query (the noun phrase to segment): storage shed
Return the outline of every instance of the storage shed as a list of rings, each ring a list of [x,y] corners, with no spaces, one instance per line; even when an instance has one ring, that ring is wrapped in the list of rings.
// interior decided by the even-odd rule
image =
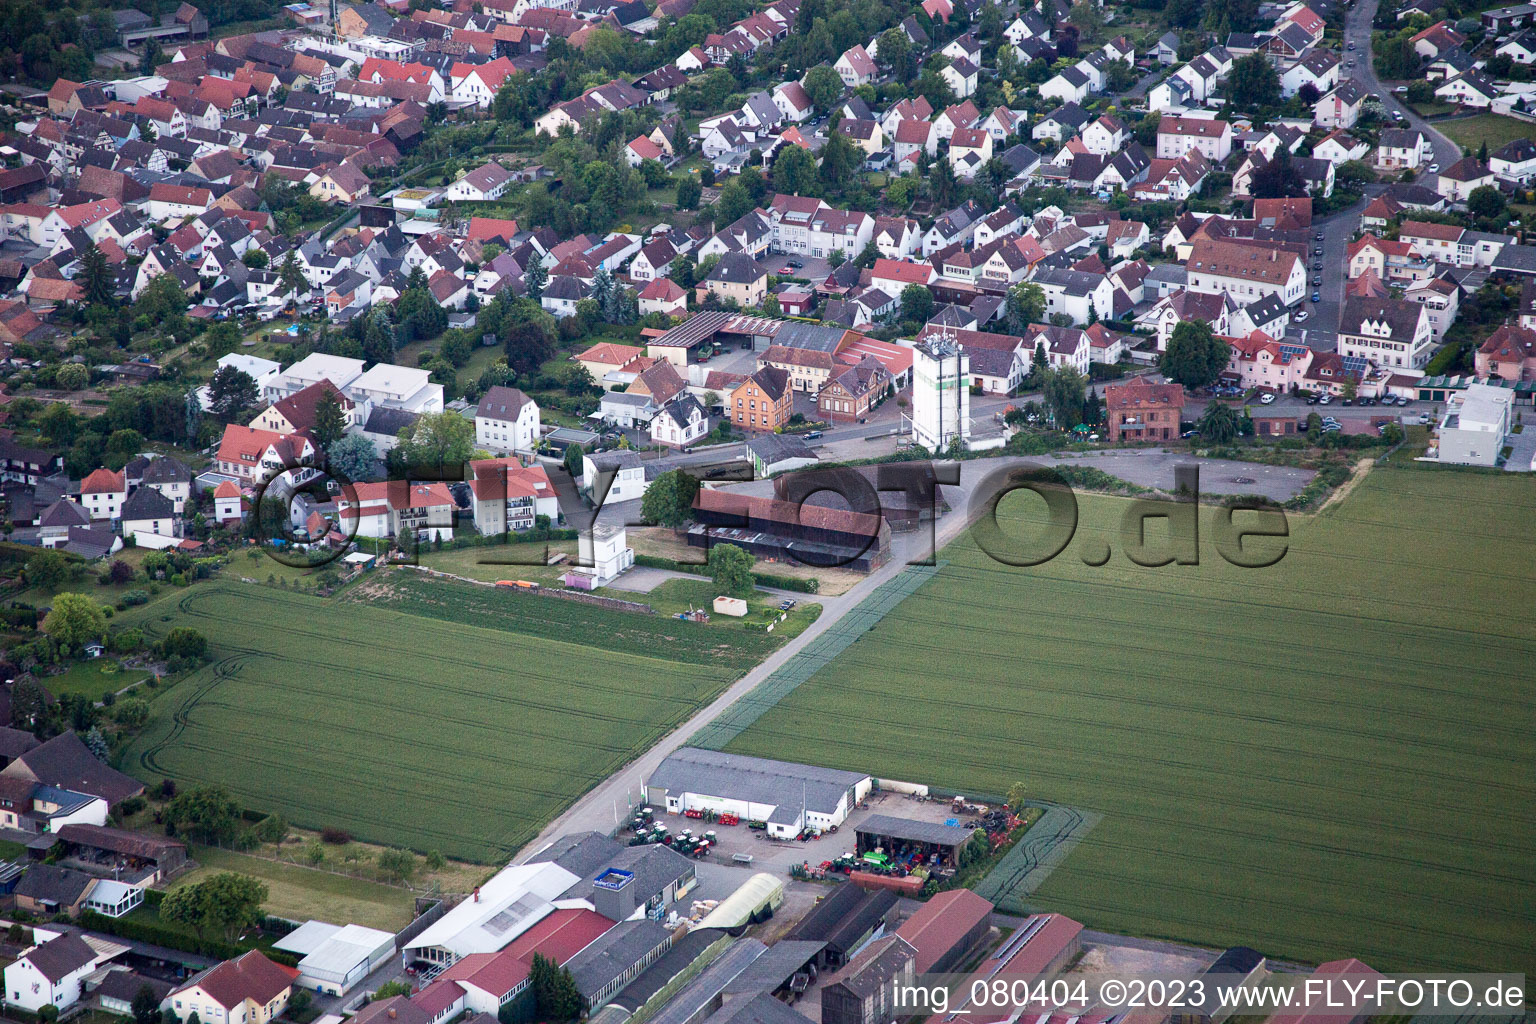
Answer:
[[[889,890],[868,891],[850,883],[844,883],[836,888],[807,914],[786,937],[801,941],[820,941],[826,943],[821,957],[823,965],[836,966],[843,964],[869,940],[880,936],[895,919],[898,896]]]
[[[856,854],[861,856],[878,848],[897,860],[914,854],[924,863],[930,863],[933,855],[937,854],[940,866],[955,868],[959,866],[958,849],[973,839],[973,831],[962,827],[878,814],[867,817],[856,829]]]
[[[391,956],[394,951],[394,936],[390,933],[353,924],[342,926],[310,920],[274,943],[274,948],[301,955],[296,983],[300,987],[332,995],[343,995]]]
[[[729,930],[745,927],[749,923],[763,918],[765,910],[770,913],[782,904],[784,897],[784,888],[782,882],[771,874],[760,872],[753,875],[700,921],[696,927]]]
[[[744,821],[765,821],[769,834],[792,838],[805,828],[824,830],[843,822],[874,785],[870,776],[859,773],[687,747],[675,751],[659,764],[645,784],[648,803],[672,813],[701,810],[735,814]]]

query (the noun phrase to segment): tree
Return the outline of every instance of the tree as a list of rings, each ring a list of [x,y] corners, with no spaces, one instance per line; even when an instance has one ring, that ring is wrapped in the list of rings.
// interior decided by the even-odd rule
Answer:
[[[1204,321],[1192,320],[1182,322],[1176,326],[1160,361],[1161,370],[1171,380],[1189,388],[1205,387],[1213,383],[1225,368],[1230,358],[1230,348],[1227,343],[1216,337],[1210,324]]]
[[[733,544],[715,544],[709,548],[708,566],[711,577],[717,588],[724,595],[742,597],[752,594],[755,584],[753,573],[754,558],[745,549]]]
[[[1254,198],[1273,198],[1302,197],[1307,195],[1306,183],[1293,163],[1289,152],[1282,149],[1277,151],[1275,159],[1261,162],[1251,175],[1249,190]]]
[[[934,306],[933,294],[925,285],[914,283],[906,286],[900,295],[901,315],[902,320],[923,323],[931,316]]]
[[[159,998],[149,984],[142,984],[135,994],[130,1005],[134,1024],[156,1024],[160,1021]]]
[[[818,179],[817,161],[815,156],[807,150],[797,145],[786,145],[781,148],[773,163],[772,174],[774,191],[781,193],[807,196],[814,195]]]
[[[254,269],[265,269],[269,266],[270,258],[265,251],[257,247],[251,247],[241,257],[241,261],[246,267]]]
[[[158,646],[161,654],[166,658],[201,659],[207,655],[207,639],[201,632],[191,627],[179,626],[169,630]],[[145,563],[148,567],[148,558]]]
[[[442,472],[450,468],[459,468],[472,457],[474,446],[474,423],[453,411],[423,415],[400,431],[400,442],[394,451],[401,465],[413,467],[430,467]]]
[[[732,180],[721,189],[715,206],[716,224],[730,224],[751,211],[755,205],[750,195],[739,180]]]
[[[215,417],[225,423],[233,422],[258,399],[257,384],[251,376],[233,365],[220,367],[213,375],[209,384],[209,409]]]
[[[508,365],[518,376],[531,377],[537,374],[542,364],[554,355],[555,348],[551,330],[547,325],[548,315],[544,314],[542,319],[527,319],[512,326],[505,336],[504,344]]]
[[[699,487],[698,480],[684,470],[678,469],[659,474],[646,490],[642,498],[641,515],[645,521],[677,530],[693,519],[692,510]]]
[[[200,882],[182,885],[168,892],[160,906],[160,917],[165,921],[188,925],[201,937],[208,931],[217,931],[228,941],[233,941],[245,929],[259,924],[263,917],[261,906],[269,896],[268,887],[254,878],[230,872],[220,872]]]
[[[1236,414],[1230,406],[1218,401],[1213,401],[1208,404],[1198,424],[1202,439],[1217,444],[1227,443],[1238,437],[1239,427]]]
[[[93,725],[82,740],[93,756],[103,763],[108,762],[110,755],[110,748],[104,736],[98,727]]]
[[[315,409],[315,420],[312,432],[320,447],[328,447],[346,433],[346,423],[345,414],[335,391],[328,388],[322,392]]]
[[[54,596],[52,607],[42,624],[42,630],[59,645],[62,650],[69,651],[78,649],[88,642],[100,641],[105,634],[106,619],[101,607],[94,599],[79,593],[65,592]]]
[[[1011,785],[1007,791],[1005,799],[1007,807],[1016,814],[1024,807],[1028,798],[1028,790],[1023,782],[1019,781]]]
[[[1045,316],[1046,298],[1044,291],[1040,286],[1031,282],[1021,282],[1009,290],[1006,305],[1007,329],[1010,334],[1023,335],[1029,324],[1042,322]]]
[[[864,153],[843,134],[834,132],[820,151],[820,161],[819,176],[821,183],[829,189],[840,191],[845,188],[853,178],[864,158]]]
[[[1490,185],[1484,185],[1473,189],[1467,199],[1468,210],[1475,216],[1489,219],[1496,218],[1504,213],[1506,206],[1505,198],[1498,187]]]
[[[157,39],[152,36],[144,43],[144,49],[139,62],[139,70],[141,75],[153,75],[156,67],[163,61],[163,52]]]
[[[345,435],[333,442],[326,449],[328,464],[333,473],[352,481],[365,480],[373,475],[377,454],[374,444],[369,438],[361,434]]]
[[[308,283],[296,261],[295,251],[290,250],[278,270],[278,274],[284,294],[291,291],[295,296],[304,294],[308,289]]]
[[[554,962],[539,953],[535,953],[530,964],[529,983],[534,993],[537,1016],[543,1019],[554,1021],[572,1020],[581,1012],[584,1002],[569,970],[558,967]]]
[[[678,180],[675,196],[675,205],[680,210],[692,210],[698,207],[702,192],[702,186],[696,176],[689,174]]]
[[[79,276],[82,282],[85,300],[88,304],[110,306],[116,301],[113,292],[113,274],[105,256],[93,242],[82,252]]]
[[[526,270],[524,276],[525,293],[529,299],[537,302],[541,299],[543,291],[547,282],[547,270],[540,259],[535,258]]]
[[[956,179],[951,166],[947,160],[941,160],[934,163],[929,172],[927,182],[929,196],[938,207],[947,209],[954,203],[960,186]]]
[[[568,474],[574,479],[582,475],[583,461],[585,453],[583,447],[579,444],[573,443],[568,445],[564,453],[563,464]]]
[[[803,87],[810,101],[818,112],[824,114],[829,112],[842,94],[844,86],[836,71],[826,64],[820,64],[807,71],[802,81]]]
[[[62,552],[50,549],[44,549],[28,558],[24,570],[26,582],[29,587],[44,589],[52,588],[63,582],[69,572],[70,563]]]
[[[204,787],[179,793],[167,804],[161,816],[168,833],[196,842],[212,846],[233,840],[241,824],[241,808],[228,792],[220,787]]]
[[[1250,110],[1277,105],[1280,100],[1280,83],[1278,75],[1267,55],[1261,52],[1255,52],[1234,62],[1226,82],[1226,93],[1232,103],[1239,108]]]
[[[877,38],[877,63],[894,75],[897,81],[908,81],[914,68],[910,65],[911,55],[911,42],[903,29],[894,27],[887,30]]]
[[[415,855],[411,851],[400,849],[387,849],[379,851],[377,862],[380,869],[387,877],[398,882],[409,882],[415,875],[419,866]]]
[[[409,996],[412,991],[411,985],[408,981],[394,980],[382,984],[373,994],[372,1001],[377,1002],[396,996]]]
[[[1046,369],[1042,375],[1042,396],[1045,407],[1058,429],[1069,430],[1081,422],[1084,400],[1085,378],[1069,365]]]

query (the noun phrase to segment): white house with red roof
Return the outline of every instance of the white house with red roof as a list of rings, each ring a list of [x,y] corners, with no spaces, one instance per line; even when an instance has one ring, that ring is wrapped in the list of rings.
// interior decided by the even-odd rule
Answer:
[[[643,316],[655,312],[675,317],[684,316],[687,311],[687,292],[669,278],[657,278],[649,283],[638,295],[639,311]]]
[[[665,155],[659,146],[647,136],[641,135],[630,141],[625,150],[626,162],[632,167],[638,167],[646,160],[664,161]]]
[[[377,483],[356,483],[337,499],[337,507],[346,533],[355,535],[380,539],[411,535],[420,541],[451,540],[453,535],[455,502],[445,482],[422,483],[405,480],[391,480]]]
[[[232,481],[226,480],[220,482],[214,491],[215,520],[221,525],[239,523],[243,518],[243,503],[241,487]]]
[[[557,494],[544,468],[537,464],[525,467],[516,457],[472,461],[470,486],[473,496],[472,512],[475,526],[482,535],[491,536],[530,529],[537,525],[538,517],[546,517],[550,523],[558,522],[560,513]]]
[[[237,958],[225,961],[195,976],[167,996],[161,1005],[185,1023],[194,1014],[206,1024],[268,1024],[286,1009],[298,970],[274,963],[259,952],[253,950]]]
[[[841,55],[833,67],[848,88],[853,88],[871,81],[877,75],[878,70],[874,60],[861,44],[855,44]]]
[[[912,284],[929,285],[937,277],[937,273],[931,263],[917,263],[879,258],[871,270],[871,285],[892,296],[899,296],[906,287]]]
[[[814,113],[813,105],[800,82],[791,80],[776,87],[772,95],[773,101],[785,119],[795,123],[803,122]]]
[[[309,438],[301,434],[280,434],[229,423],[225,429],[214,464],[218,473],[252,485],[259,484],[286,470],[299,468],[314,460],[316,450]],[[313,470],[296,475],[306,477],[313,474]]]
[[[124,472],[100,468],[85,476],[81,484],[81,504],[94,520],[116,520],[128,495],[128,491]]]
[[[1277,393],[1288,393],[1301,386],[1312,363],[1312,350],[1304,346],[1277,341],[1260,331],[1255,330],[1245,337],[1229,337],[1225,339],[1231,349],[1226,373],[1236,378],[1243,387],[1261,387]]]
[[[487,63],[475,65],[455,63],[451,69],[451,98],[456,101],[470,103],[482,109],[488,108],[506,79],[516,73],[516,68],[508,57],[501,57]]]

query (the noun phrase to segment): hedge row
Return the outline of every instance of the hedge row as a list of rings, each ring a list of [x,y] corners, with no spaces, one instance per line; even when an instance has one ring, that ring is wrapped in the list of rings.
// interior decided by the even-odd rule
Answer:
[[[110,934],[130,940],[144,942],[202,956],[224,960],[233,959],[256,947],[251,944],[237,944],[215,939],[202,939],[165,925],[127,918],[113,918],[85,909],[80,916],[79,923],[84,928]],[[278,950],[262,949],[263,954],[273,961],[288,967],[297,967],[298,957]]]
[[[754,572],[754,580],[758,586],[814,594],[819,592],[819,581],[815,578],[802,578]],[[704,575],[707,567],[699,564],[686,564],[677,562],[671,559],[636,553],[635,564],[641,566],[662,569],[696,575]]]

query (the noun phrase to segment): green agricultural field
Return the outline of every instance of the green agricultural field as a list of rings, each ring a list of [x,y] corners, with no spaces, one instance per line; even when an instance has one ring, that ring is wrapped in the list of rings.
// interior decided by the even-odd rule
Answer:
[[[1434,122],[1434,126],[1454,142],[1469,149],[1475,154],[1485,141],[1492,152],[1512,141],[1531,137],[1536,127],[1513,118],[1490,113],[1461,118],[1453,118]]]
[[[571,801],[708,702],[761,655],[751,634],[733,630],[727,642],[704,626],[462,585],[463,594],[427,597],[428,591],[390,598],[396,575],[369,580],[374,603],[331,601],[275,588],[213,580],[120,617],[159,633],[179,624],[201,629],[210,639],[214,662],[155,698],[151,723],[128,748],[122,764],[143,779],[222,784],[250,807],[280,812],[300,826],[338,826],[363,839],[484,862],[500,858],[524,842]]]
[[[728,745],[727,749],[935,783],[963,793],[1000,793],[1019,780],[1036,796],[1104,815],[1028,902],[1076,916],[1093,927],[1219,946],[1238,942],[1305,963],[1356,955],[1381,970],[1476,968],[1536,972],[1536,702],[1530,685],[1536,657],[1536,484],[1518,475],[1376,469],[1344,500],[1313,519],[1292,518],[1289,554],[1273,569],[1236,569],[1216,557],[1206,508],[1199,566],[1139,568],[1121,555],[1118,524],[1127,500],[1082,496],[1078,537],[1057,560],[1030,570],[992,562],[967,537],[945,549],[949,564],[842,655]],[[1006,529],[1027,530],[1041,502],[1020,496],[1003,502]],[[1082,557],[1109,542],[1117,553],[1103,569],[1088,568]]]

